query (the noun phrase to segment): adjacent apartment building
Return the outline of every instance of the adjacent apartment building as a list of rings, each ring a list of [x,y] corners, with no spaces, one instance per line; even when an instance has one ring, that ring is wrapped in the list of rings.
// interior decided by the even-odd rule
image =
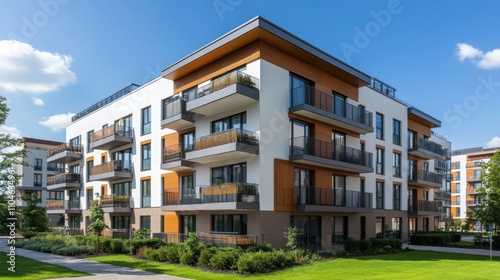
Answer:
[[[469,148],[452,151],[452,175],[451,192],[452,214],[453,218],[459,218],[465,223],[470,212],[474,212],[476,208],[481,202],[479,195],[479,190],[482,186],[481,177],[481,164],[490,160],[490,159],[499,148],[488,148],[477,147],[473,148]],[[477,231],[481,230],[481,226],[479,222],[471,222],[470,228]]]
[[[63,199],[64,192],[52,192],[47,190],[48,178],[53,176],[63,168],[63,166],[56,164],[47,162],[47,151],[63,143],[60,142],[33,138],[24,137],[24,148],[27,152],[27,156],[23,160],[30,166],[16,165],[15,169],[16,173],[22,175],[18,186],[16,186],[16,197],[20,197],[25,194],[36,193],[39,200],[38,206],[45,207],[53,200],[58,199]],[[51,225],[54,226],[61,220],[61,216],[56,214],[49,213],[49,217],[51,221]],[[26,206],[26,202],[17,199],[16,206],[21,207]]]
[[[66,130],[67,142],[49,152],[49,161],[66,164],[66,178],[81,178],[56,185],[54,189],[65,192],[65,199],[80,203],[81,213],[66,212],[69,225],[85,230],[89,223],[89,206],[99,193],[109,227],[105,235],[127,237],[131,229],[149,228],[155,235],[178,241],[188,232],[197,232],[204,240],[242,244],[266,241],[279,248],[285,246],[284,232],[286,227],[297,226],[300,243],[326,250],[350,237],[357,239],[371,238],[388,230],[406,241],[409,233],[419,230],[432,230],[438,227],[444,212],[439,192],[446,187],[446,163],[449,159],[450,143],[432,133],[432,129],[440,126],[440,121],[396,98],[395,89],[339,60],[261,17],[256,17],[164,69],[160,77],[142,86],[132,84],[74,116]]]

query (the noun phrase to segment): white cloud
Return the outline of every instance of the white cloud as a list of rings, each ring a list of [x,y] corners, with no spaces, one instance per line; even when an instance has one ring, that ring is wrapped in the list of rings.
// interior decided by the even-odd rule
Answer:
[[[32,98],[33,104],[39,106],[44,106],[45,104],[43,100],[39,98],[33,97]]]
[[[43,126],[48,127],[51,131],[58,132],[65,129],[71,122],[71,118],[76,114],[72,113],[67,113],[65,114],[59,114],[51,116],[46,119],[39,121],[39,124]]]
[[[76,74],[70,70],[73,60],[71,56],[48,52],[35,49],[29,44],[13,40],[0,40],[0,88],[10,92],[44,93],[58,90],[61,87],[76,81]]]
[[[10,127],[5,125],[1,125],[3,126],[0,126],[0,134],[9,134],[13,137],[16,138],[20,138],[22,137],[21,133],[18,129],[14,127]]]
[[[486,146],[487,148],[500,147],[500,137],[493,137],[491,140],[486,143]]]
[[[483,69],[489,69],[500,68],[500,48],[494,49],[485,53],[482,51],[476,48],[471,45],[464,43],[458,43],[457,46],[455,55],[461,60],[459,61],[469,60],[480,68]]]

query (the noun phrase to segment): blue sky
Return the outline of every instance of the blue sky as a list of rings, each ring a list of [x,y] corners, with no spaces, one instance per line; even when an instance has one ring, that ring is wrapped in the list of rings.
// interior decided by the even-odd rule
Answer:
[[[500,16],[500,1],[438,1],[384,0],[376,1],[346,0],[336,1],[192,0],[138,1],[110,0],[106,1],[58,0],[0,0],[0,94],[7,97],[11,112],[6,125],[0,128],[0,132],[23,136],[64,141],[64,128],[71,116],[131,83],[142,84],[158,76],[163,68],[257,15],[262,16],[310,43],[361,70],[397,88],[397,97],[441,120],[443,126],[435,131],[453,142],[453,149],[481,146],[500,146],[500,124],[497,120],[498,105],[500,100]]]

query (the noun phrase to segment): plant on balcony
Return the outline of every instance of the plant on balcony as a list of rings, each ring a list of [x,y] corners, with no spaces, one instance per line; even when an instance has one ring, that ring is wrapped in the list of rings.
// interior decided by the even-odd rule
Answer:
[[[194,150],[199,150],[226,144],[233,143],[237,141],[237,131],[235,130],[227,130],[229,131],[225,131],[213,134],[196,140],[194,144]]]
[[[240,84],[250,88],[256,88],[255,86],[255,82],[252,81],[251,76],[247,75],[245,75],[240,73],[237,75],[238,83]]]

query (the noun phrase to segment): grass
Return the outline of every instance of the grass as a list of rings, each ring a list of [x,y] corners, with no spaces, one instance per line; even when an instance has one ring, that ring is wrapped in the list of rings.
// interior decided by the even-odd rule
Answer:
[[[298,266],[285,270],[263,275],[247,276],[231,273],[215,273],[191,267],[139,260],[125,255],[116,255],[100,257],[93,257],[88,259],[105,263],[133,268],[158,273],[194,279],[292,279],[300,280],[315,279],[440,279],[496,279],[500,273],[500,258],[496,257],[492,262],[488,256],[483,256],[425,251],[408,251],[402,253],[329,260],[315,262],[310,264]]]
[[[75,271],[65,267],[50,264],[19,256],[16,256],[16,261],[15,272],[12,272],[7,269],[11,266],[7,263],[8,259],[7,253],[0,253],[0,263],[2,263],[0,271],[0,279],[32,280],[41,279],[46,279],[68,277],[89,276],[90,274],[83,272]]]

